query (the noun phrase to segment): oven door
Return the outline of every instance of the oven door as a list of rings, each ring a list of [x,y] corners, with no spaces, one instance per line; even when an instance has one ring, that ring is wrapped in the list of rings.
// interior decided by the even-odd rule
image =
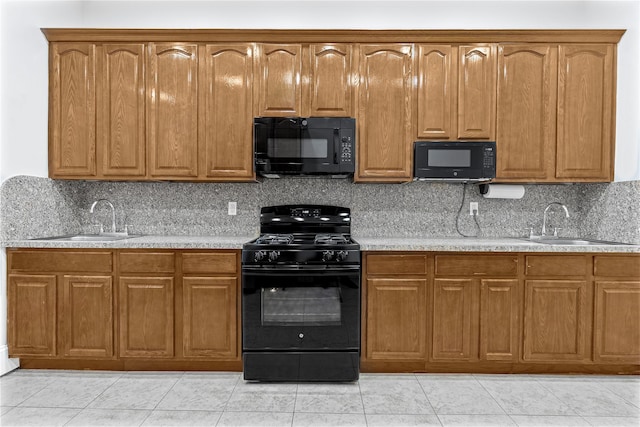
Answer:
[[[359,266],[328,268],[321,266],[311,267],[303,269],[279,266],[274,268],[243,267],[242,274],[243,285],[242,300],[242,311],[243,347],[244,351],[313,350],[360,350],[360,271]]]

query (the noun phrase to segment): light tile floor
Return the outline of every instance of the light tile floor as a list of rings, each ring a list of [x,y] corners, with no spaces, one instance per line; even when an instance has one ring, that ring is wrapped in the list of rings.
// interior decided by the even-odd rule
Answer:
[[[338,384],[250,383],[243,381],[240,373],[55,371],[35,370],[17,370],[0,378],[0,425],[5,426],[612,426],[640,426],[640,376],[458,375],[412,374],[403,375],[384,375],[362,374],[359,382]]]

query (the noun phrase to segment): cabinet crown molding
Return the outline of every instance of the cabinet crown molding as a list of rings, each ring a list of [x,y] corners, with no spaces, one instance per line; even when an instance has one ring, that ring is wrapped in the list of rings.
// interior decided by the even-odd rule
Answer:
[[[466,43],[479,42],[491,43],[505,42],[572,43],[618,43],[626,29],[613,29],[545,30],[541,29],[529,30],[504,29],[500,30],[365,30],[320,30],[312,29],[308,30],[290,29],[283,30],[261,29],[111,29],[85,28],[42,28],[41,31],[50,42],[183,42],[266,42],[277,43],[295,40],[302,43],[335,42],[348,42],[352,43],[367,42],[384,42],[395,43],[410,40],[416,43]]]

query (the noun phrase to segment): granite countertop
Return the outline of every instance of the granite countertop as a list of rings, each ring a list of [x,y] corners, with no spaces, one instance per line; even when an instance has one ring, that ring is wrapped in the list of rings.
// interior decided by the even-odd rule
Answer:
[[[640,253],[640,245],[631,245],[621,244],[613,245],[609,244],[595,245],[553,245],[537,243],[519,238],[474,238],[455,237],[437,238],[392,238],[370,237],[355,237],[363,251],[410,251],[475,252],[592,252],[633,253]]]
[[[3,247],[24,248],[89,248],[120,249],[124,248],[129,249],[144,249],[148,248],[159,249],[241,249],[243,244],[258,237],[256,236],[226,236],[222,235],[210,236],[168,235],[164,236],[158,235],[144,235],[126,239],[111,241],[71,241],[49,240],[14,240],[1,242]]]
[[[459,252],[577,252],[622,253],[640,253],[640,245],[551,245],[532,242],[517,238],[469,238],[457,237],[435,238],[400,238],[353,236],[363,251],[426,251]],[[149,235],[114,241],[92,241],[26,240],[13,240],[1,242],[3,247],[22,248],[94,248],[117,249],[123,248],[134,249],[152,248],[157,249],[241,249],[243,244],[256,238],[258,236],[226,236],[222,235],[208,236],[168,235],[164,236],[156,235]]]

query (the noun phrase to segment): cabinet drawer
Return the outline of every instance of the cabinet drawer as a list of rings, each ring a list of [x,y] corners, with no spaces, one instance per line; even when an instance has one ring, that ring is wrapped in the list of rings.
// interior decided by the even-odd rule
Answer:
[[[235,274],[237,271],[237,253],[225,252],[219,253],[186,253],[182,255],[182,265],[183,273],[200,273],[217,274],[230,273]]]
[[[426,255],[397,254],[391,255],[380,255],[368,254],[366,260],[367,274],[411,274],[418,275],[426,274]]]
[[[517,256],[507,255],[503,256],[499,255],[463,255],[459,256],[453,255],[439,255],[435,257],[435,274],[438,276],[467,276],[472,275],[495,276],[517,276],[517,271],[518,260]]]
[[[9,252],[9,269],[27,272],[62,272],[66,273],[85,272],[100,272],[111,273],[113,267],[112,256],[111,252],[77,252],[53,250],[49,251],[13,251]]]
[[[122,273],[173,273],[175,270],[175,257],[174,253],[157,253],[151,252],[147,253],[133,252],[124,252],[119,254],[119,271]]]
[[[595,256],[594,261],[594,275],[599,276],[626,277],[640,277],[640,256]]]
[[[529,276],[583,276],[587,274],[588,261],[586,256],[573,256],[538,255],[534,256],[526,256],[526,267],[525,274]]]

